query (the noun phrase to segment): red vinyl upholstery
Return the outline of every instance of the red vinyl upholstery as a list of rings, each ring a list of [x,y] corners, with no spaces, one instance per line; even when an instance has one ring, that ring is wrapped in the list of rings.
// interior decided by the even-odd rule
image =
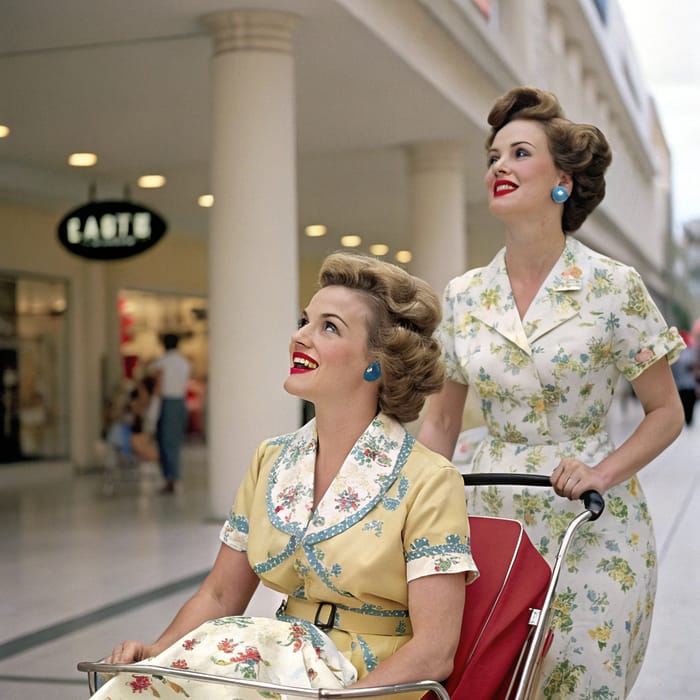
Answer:
[[[479,578],[467,587],[461,637],[455,659],[454,671],[444,685],[454,700],[502,700],[505,696],[519,656],[526,642],[529,631],[530,608],[541,608],[551,575],[550,567],[532,544],[518,521],[505,519],[474,516],[469,518],[472,552],[480,574]]]

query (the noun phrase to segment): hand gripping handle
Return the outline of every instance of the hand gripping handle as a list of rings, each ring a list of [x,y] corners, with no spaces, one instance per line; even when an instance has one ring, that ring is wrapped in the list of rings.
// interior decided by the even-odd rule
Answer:
[[[546,487],[551,487],[551,481],[549,476],[534,474],[508,473],[471,473],[462,475],[465,486],[483,486],[496,485]],[[603,496],[598,491],[590,490],[583,493],[580,497],[585,507],[591,514],[590,521],[597,520],[603,512],[605,505]]]

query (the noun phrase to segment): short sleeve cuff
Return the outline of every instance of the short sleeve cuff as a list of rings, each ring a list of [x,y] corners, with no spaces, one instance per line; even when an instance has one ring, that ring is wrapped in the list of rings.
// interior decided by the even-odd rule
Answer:
[[[654,338],[647,338],[645,343],[635,355],[629,358],[621,369],[626,379],[630,381],[634,380],[659,359],[666,356],[670,365],[674,362],[686,345],[675,326],[666,329]]]
[[[220,541],[233,549],[244,552],[247,551],[248,541],[248,520],[243,516],[237,516],[232,513],[224,524],[220,532]]]
[[[468,584],[478,577],[478,571],[471,554],[471,547],[460,538],[453,536],[452,538],[448,537],[445,545],[432,546],[425,542],[415,542],[407,557],[407,581],[411,581],[429,575],[466,572]],[[458,542],[449,542],[453,539],[461,540]]]

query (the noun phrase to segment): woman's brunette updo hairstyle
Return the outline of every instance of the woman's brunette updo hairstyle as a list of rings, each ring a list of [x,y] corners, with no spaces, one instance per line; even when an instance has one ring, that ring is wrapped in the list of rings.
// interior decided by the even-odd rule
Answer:
[[[380,363],[382,373],[379,382],[378,409],[402,423],[414,420],[418,417],[427,396],[440,390],[446,379],[439,344],[432,335],[441,319],[441,305],[438,296],[426,282],[411,275],[398,266],[363,255],[341,252],[328,255],[319,271],[319,287],[341,286],[363,293],[371,312],[368,324],[368,348],[371,358]]]
[[[576,231],[605,196],[605,172],[611,162],[612,154],[607,139],[597,127],[587,124],[574,123],[566,119],[556,96],[549,92],[532,87],[516,87],[499,98],[488,115],[488,122],[492,129],[487,142],[487,149],[492,145],[495,135],[504,125],[516,119],[526,119],[541,123],[547,137],[554,164],[573,178],[573,188],[569,198],[563,205],[562,227],[565,233]]]

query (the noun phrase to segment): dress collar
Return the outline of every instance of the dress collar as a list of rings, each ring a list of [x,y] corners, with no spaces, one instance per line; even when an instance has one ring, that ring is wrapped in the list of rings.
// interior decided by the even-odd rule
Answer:
[[[271,522],[279,529],[296,536],[321,540],[332,536],[363,518],[385,495],[398,476],[415,441],[400,423],[380,412],[371,422],[352,448],[331,484],[314,511],[312,507],[315,465],[318,441],[315,418],[298,431],[286,437],[281,452],[272,468],[267,489],[267,508]]]
[[[545,333],[577,314],[580,306],[575,294],[583,288],[583,272],[578,263],[581,243],[567,236],[565,247],[536,294],[522,321],[515,303],[505,261],[505,248],[501,249],[489,265],[483,269],[480,298],[471,310],[471,314],[515,344],[527,353],[531,355],[531,343]]]

